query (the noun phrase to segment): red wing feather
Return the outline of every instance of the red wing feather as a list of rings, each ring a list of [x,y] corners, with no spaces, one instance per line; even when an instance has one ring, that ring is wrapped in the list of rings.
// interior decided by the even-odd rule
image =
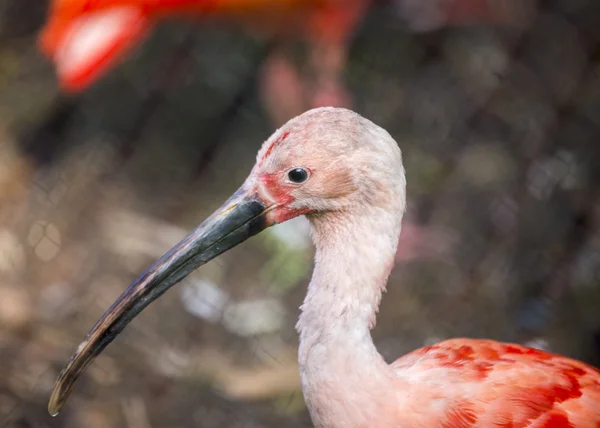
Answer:
[[[149,28],[149,24],[141,9],[131,6],[122,6],[103,9],[85,14],[73,19],[62,19],[58,17],[50,22],[44,30],[40,38],[40,46],[42,51],[54,61],[61,86],[68,91],[81,91],[107,71],[143,38]]]
[[[513,344],[505,344],[487,340],[455,339],[420,349],[396,361],[393,366],[409,373],[429,373],[418,377],[430,387],[432,382],[443,385],[435,394],[445,397],[445,406],[440,417],[446,427],[466,428],[471,427],[536,428],[548,427],[557,428],[600,428],[600,371],[579,361],[542,351]]]

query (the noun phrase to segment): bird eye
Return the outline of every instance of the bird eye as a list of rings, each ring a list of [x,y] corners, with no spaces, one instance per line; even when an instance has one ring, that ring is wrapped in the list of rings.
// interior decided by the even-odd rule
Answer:
[[[294,168],[288,172],[288,178],[291,182],[299,184],[305,182],[308,178],[308,173],[305,169],[301,168]]]

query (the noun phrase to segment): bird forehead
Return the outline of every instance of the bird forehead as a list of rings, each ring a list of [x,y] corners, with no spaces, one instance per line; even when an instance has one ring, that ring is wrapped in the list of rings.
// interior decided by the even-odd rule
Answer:
[[[327,164],[328,168],[332,168],[332,163],[362,147],[364,133],[359,116],[354,113],[350,114],[344,109],[322,108],[311,110],[289,121],[273,134],[263,145],[257,156],[257,166],[260,171],[270,173],[274,172],[283,168],[294,166],[318,167]]]
[[[346,153],[360,147],[359,140],[357,133],[353,132],[351,128],[339,129],[318,125],[299,129],[289,129],[277,134],[264,145],[262,152],[265,159],[272,155],[281,157],[298,156],[312,156],[317,157],[325,155],[329,156]]]
[[[307,150],[307,147],[310,146],[310,141],[304,133],[292,130],[281,130],[273,135],[270,139],[265,142],[257,157],[257,165],[266,169],[270,169],[279,166],[289,160],[309,152],[314,152],[314,150]]]
[[[334,171],[345,155],[344,151],[331,151],[327,145],[303,144],[294,144],[287,141],[272,148],[266,157],[260,160],[258,164],[259,171],[263,173],[274,173],[291,168],[296,168],[301,167],[311,170]]]

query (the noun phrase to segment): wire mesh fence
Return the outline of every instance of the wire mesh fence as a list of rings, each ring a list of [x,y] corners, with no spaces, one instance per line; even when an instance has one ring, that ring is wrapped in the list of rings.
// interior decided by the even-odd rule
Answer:
[[[88,90],[74,97],[60,94],[51,64],[39,54],[34,43],[46,9],[4,0],[0,5],[0,423],[8,427],[311,427],[299,385],[294,324],[311,272],[313,251],[304,219],[272,228],[195,272],[136,319],[81,380],[64,412],[52,420],[46,413],[47,398],[58,371],[99,316],[138,274],[221,204],[249,173],[260,144],[297,108],[283,105],[307,88],[286,77],[283,59],[310,81],[303,44],[265,37],[217,22],[201,24],[174,19],[160,25],[134,53]],[[338,82],[347,105],[387,129],[402,147],[408,182],[408,211],[394,268],[372,337],[388,362],[426,343],[457,336],[483,337],[529,344],[600,365],[600,237],[598,229],[600,168],[600,6],[593,0],[531,2],[526,17],[448,22],[416,2],[377,3],[365,10],[347,46],[347,58]],[[269,83],[285,81],[273,97]]]

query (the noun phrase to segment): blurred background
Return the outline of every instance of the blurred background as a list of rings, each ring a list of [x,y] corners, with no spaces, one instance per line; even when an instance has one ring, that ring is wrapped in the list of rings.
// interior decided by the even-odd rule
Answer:
[[[55,377],[96,320],[133,279],[224,201],[249,173],[261,143],[284,121],[316,105],[338,105],[352,108],[388,130],[402,147],[408,179],[408,208],[397,259],[372,337],[387,361],[429,343],[456,336],[484,337],[527,344],[600,365],[600,3],[595,0],[451,0],[333,1],[327,13],[291,10],[284,19],[223,13],[203,20],[166,16],[111,69],[80,90],[69,93],[61,87],[52,62],[38,50],[37,37],[48,18],[48,1],[0,0],[0,427],[136,428],[163,427],[311,427],[299,385],[294,326],[311,272],[313,251],[304,218],[268,230],[192,274],[139,316],[83,376],[60,416],[50,419],[45,408]]]

